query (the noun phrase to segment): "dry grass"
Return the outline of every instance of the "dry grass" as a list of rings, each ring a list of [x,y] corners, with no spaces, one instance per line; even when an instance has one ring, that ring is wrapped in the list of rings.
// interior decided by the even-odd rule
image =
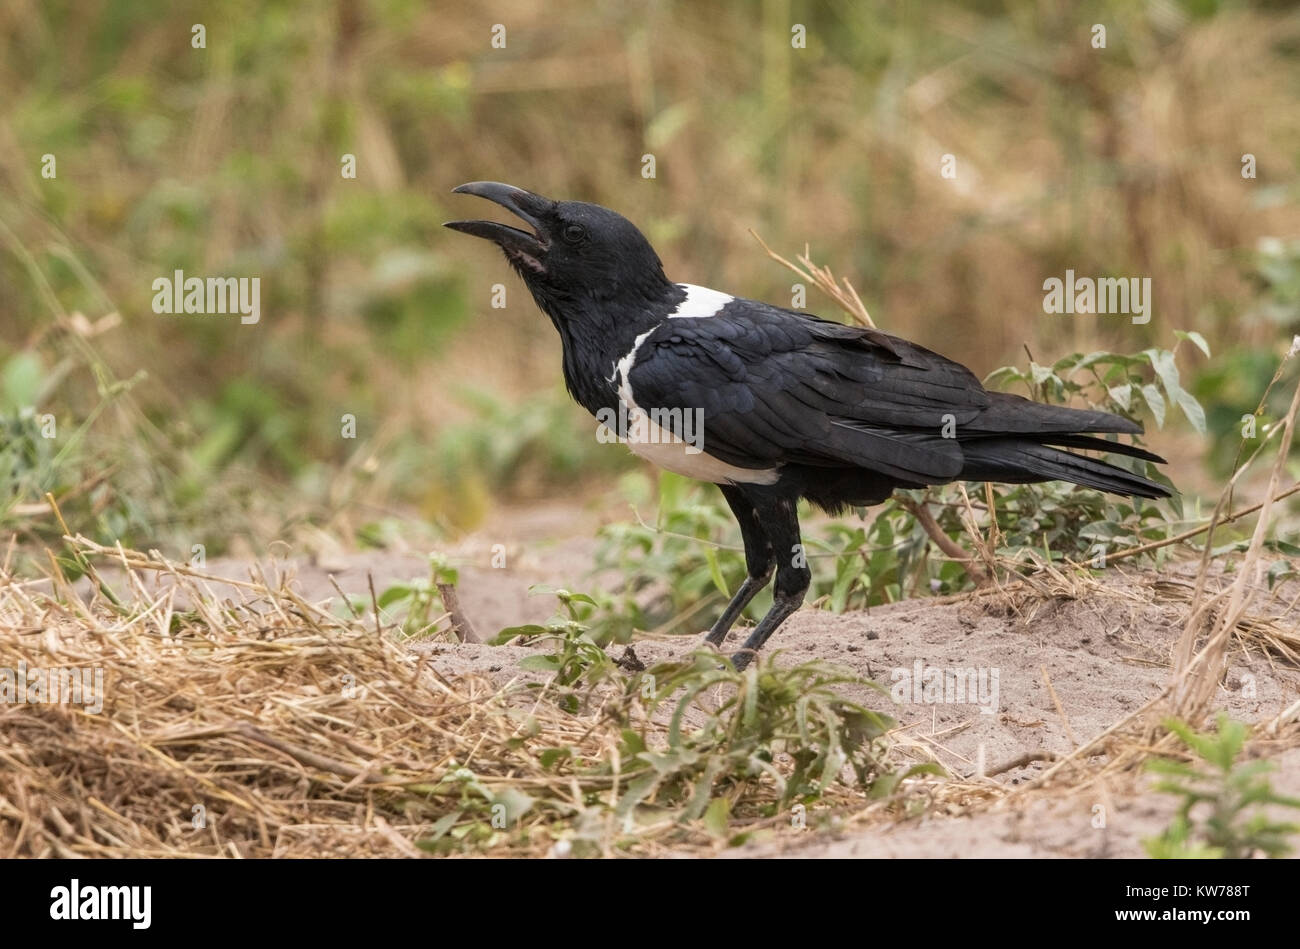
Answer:
[[[69,583],[52,553],[46,577],[33,580],[0,571],[1,668],[103,670],[102,711],[71,704],[0,704],[0,853],[10,856],[414,856],[425,852],[485,852],[497,855],[657,853],[665,846],[710,851],[723,843],[700,822],[682,822],[670,807],[643,807],[629,821],[613,809],[636,771],[618,762],[624,727],[635,727],[650,747],[665,744],[667,715],[607,715],[620,690],[595,690],[579,714],[563,713],[546,691],[475,675],[442,677],[416,648],[399,643],[376,609],[341,618],[301,597],[285,577],[229,581],[162,558],[69,537],[65,553],[86,570],[93,594]],[[777,785],[762,776],[731,796],[736,832],[789,821],[789,814],[771,816]],[[847,782],[831,787],[821,800],[838,811],[863,803]],[[569,748],[566,767],[545,762],[545,750]],[[216,596],[212,584],[239,590],[238,601]],[[119,579],[113,591],[100,573],[106,563]],[[493,826],[494,804],[505,808],[501,828]],[[520,650],[500,646],[512,669]]]
[[[125,551],[120,558],[132,591],[119,608],[101,594],[85,603],[54,571],[48,582],[0,580],[0,624],[16,632],[0,640],[0,666],[102,668],[105,688],[101,715],[70,705],[0,706],[0,842],[8,856],[230,856],[411,855],[439,818],[455,811],[465,786],[448,775],[467,765],[499,787],[531,788],[548,779],[529,767],[530,754],[502,754],[519,730],[503,691],[475,676],[450,683],[424,673],[414,655],[362,620],[341,621],[296,596],[289,585],[256,578],[242,584],[240,602],[221,602],[210,593],[201,574]],[[550,735],[581,743],[580,728],[543,704],[536,709]],[[149,572],[171,577],[166,593],[145,592]],[[206,809],[206,827],[192,826],[196,804]],[[588,751],[598,753],[599,740],[589,740]]]
[[[473,674],[447,678],[376,622],[374,612],[342,618],[301,598],[286,578],[255,575],[236,584],[160,558],[69,539],[69,552],[107,589],[94,565],[114,565],[118,591],[78,592],[53,561],[45,578],[21,580],[5,568],[0,583],[0,668],[102,668],[106,687],[99,715],[72,704],[0,705],[0,853],[10,856],[418,856],[427,851],[537,856],[573,851],[597,855],[716,852],[733,833],[774,831],[789,822],[789,813],[762,814],[777,793],[762,786],[734,813],[725,837],[663,811],[628,823],[614,814],[620,777],[597,766],[617,759],[621,726],[599,693],[577,716],[560,711],[545,693]],[[1151,728],[1168,690],[1156,701],[1052,764],[1039,778],[1014,788],[995,780],[997,773],[1025,762],[991,763],[985,776],[907,779],[901,796],[873,802],[847,784],[831,789],[818,808],[845,829],[883,825],[907,813],[961,814],[998,806],[1027,795],[1074,793],[1100,781],[1135,780],[1139,763],[1171,743]],[[1027,618],[1051,600],[1135,595],[1082,572],[1046,565],[1040,573],[969,594],[1001,603]],[[1300,638],[1278,615],[1242,611],[1232,628],[1235,641],[1294,663]],[[944,735],[915,737],[901,729],[890,734],[894,762],[936,760]],[[1257,734],[1256,747],[1291,747],[1300,742],[1299,708],[1292,708]],[[533,806],[506,830],[491,827],[491,804],[515,808],[523,794]],[[1186,586],[1157,578],[1149,595],[1194,604]],[[571,747],[574,767],[560,771],[542,764],[543,750]],[[636,723],[651,742],[663,739],[665,724],[656,717]],[[241,591],[237,600],[217,597],[214,583]],[[204,826],[195,827],[196,805],[204,809]],[[1179,675],[1209,675],[1208,666]]]

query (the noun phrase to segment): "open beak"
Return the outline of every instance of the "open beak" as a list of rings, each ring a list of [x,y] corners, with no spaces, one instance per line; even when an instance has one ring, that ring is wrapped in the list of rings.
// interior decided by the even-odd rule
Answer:
[[[485,198],[509,210],[532,228],[532,232],[487,220],[454,221],[445,223],[445,227],[496,242],[511,259],[523,262],[540,272],[543,268],[541,261],[549,244],[542,218],[555,204],[551,200],[511,185],[495,182],[471,182],[452,189],[454,193],[466,193]]]

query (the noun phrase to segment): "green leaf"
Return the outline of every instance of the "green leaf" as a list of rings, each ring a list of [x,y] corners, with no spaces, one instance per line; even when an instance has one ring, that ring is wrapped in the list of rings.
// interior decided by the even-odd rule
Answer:
[[[396,584],[387,588],[378,598],[377,603],[380,608],[386,608],[397,602],[410,596],[413,591],[411,586],[404,584]]]
[[[41,360],[33,353],[20,352],[11,357],[0,373],[0,393],[8,407],[19,409],[34,405],[39,394],[43,372]]]
[[[1120,537],[1130,537],[1132,532],[1120,524],[1113,521],[1102,520],[1093,522],[1079,529],[1079,536],[1090,539],[1110,540]]]
[[[519,668],[529,671],[554,672],[560,668],[561,660],[557,657],[549,655],[529,655],[518,662]]]
[[[995,370],[986,377],[983,384],[987,388],[1005,388],[1008,384],[1023,381],[1027,378],[1017,367],[1007,366]]]
[[[1181,389],[1179,372],[1175,363],[1172,352],[1167,350],[1150,349],[1143,351],[1148,357],[1152,367],[1168,395],[1173,400]]]
[[[494,796],[493,803],[504,805],[508,822],[513,822],[517,820],[530,810],[535,805],[535,799],[526,793],[515,788],[506,788],[497,792]]]
[[[1166,350],[1149,349],[1144,352],[1150,356],[1151,364],[1165,391],[1170,400],[1178,405],[1198,433],[1204,435],[1206,430],[1205,412],[1197,400],[1181,386],[1179,372],[1175,363],[1173,353]]]
[[[705,828],[711,835],[721,838],[727,835],[729,828],[729,821],[730,801],[724,797],[719,797],[712,800],[706,810],[703,817],[703,824]]]
[[[709,570],[709,574],[716,589],[725,597],[729,596],[726,583],[720,568],[715,548],[705,545],[703,551]]]
[[[651,769],[630,783],[615,807],[615,813],[619,816],[623,816],[631,812],[637,805],[654,791],[661,779],[657,770]]]
[[[625,728],[621,731],[622,743],[619,754],[625,759],[631,759],[636,757],[646,750],[646,745],[642,736],[634,730]]]
[[[1200,349],[1206,357],[1211,357],[1211,352],[1208,343],[1202,335],[1198,332],[1192,331],[1186,332],[1179,330],[1175,330],[1175,335],[1178,339],[1190,341]]]
[[[1191,393],[1184,390],[1180,390],[1177,400],[1179,406],[1188,420],[1200,435],[1206,435],[1206,417],[1204,409]]]
[[[844,611],[850,587],[857,574],[857,563],[856,559],[845,558],[839,565],[835,582],[832,592],[830,605],[832,612],[839,613]]]
[[[928,774],[943,778],[949,777],[948,772],[937,762],[928,762],[911,766],[903,775],[904,779],[924,774]]]
[[[420,841],[417,846],[435,842],[442,838],[456,823],[462,815],[463,811],[458,810],[447,814],[434,823],[428,836]]]
[[[1166,414],[1166,403],[1158,388],[1153,384],[1148,383],[1141,386],[1141,391],[1146,402],[1150,408],[1158,428],[1163,428]]]
[[[571,759],[572,755],[571,749],[566,747],[554,747],[541,750],[538,754],[538,760],[542,767],[547,770],[553,770],[554,766],[563,760]]]
[[[1043,366],[1031,362],[1031,377],[1035,383],[1040,385],[1054,378],[1055,374],[1051,367]]]

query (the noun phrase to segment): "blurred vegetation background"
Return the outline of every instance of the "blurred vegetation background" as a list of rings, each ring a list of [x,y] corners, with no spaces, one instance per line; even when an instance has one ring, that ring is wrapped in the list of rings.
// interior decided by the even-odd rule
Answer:
[[[447,193],[463,180],[492,179],[612,206],[643,227],[675,278],[788,305],[793,276],[764,257],[748,229],[791,258],[808,243],[816,260],[852,280],[878,325],[964,361],[981,376],[1008,362],[1050,362],[1072,351],[1174,347],[1174,329],[1204,333],[1215,358],[1179,349],[1211,425],[1204,439],[1175,416],[1151,439],[1184,489],[1213,489],[1236,456],[1241,415],[1253,411],[1300,321],[1300,14],[1294,4],[1204,0],[803,3],[780,0],[428,4],[405,0],[231,3],[3,0],[0,14],[0,527],[29,537],[58,532],[40,498],[52,490],[73,530],[138,547],[244,549],[310,529],[380,544],[397,519],[416,513],[441,533],[473,529],[496,504],[598,496],[636,461],[594,440],[594,425],[561,388],[558,340],[498,253],[440,228],[441,221],[483,213],[479,203]],[[1043,314],[1043,280],[1071,269],[1081,276],[1151,276],[1153,319]],[[152,282],[180,268],[188,276],[260,276],[262,320],[154,314]],[[490,307],[494,283],[508,286],[508,307]],[[356,155],[356,180],[341,176],[343,155]],[[791,46],[793,24],[806,27],[806,49]],[[342,438],[343,416],[356,416],[357,438]],[[656,178],[641,177],[645,153],[656,156]],[[830,303],[810,295],[809,309],[834,317]],[[941,177],[943,155],[955,156],[956,178]],[[1093,47],[1093,24],[1106,26],[1106,48]],[[1243,155],[1254,155],[1257,178],[1242,177]],[[55,156],[57,177],[42,176],[44,155]],[[194,24],[204,25],[206,47],[193,48]],[[492,46],[494,25],[505,26],[505,48]]]

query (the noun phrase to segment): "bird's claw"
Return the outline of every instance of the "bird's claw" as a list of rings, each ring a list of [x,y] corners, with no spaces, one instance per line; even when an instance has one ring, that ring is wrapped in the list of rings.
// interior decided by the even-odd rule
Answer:
[[[754,659],[756,656],[755,650],[742,649],[730,656],[733,666],[737,672],[743,672]]]

